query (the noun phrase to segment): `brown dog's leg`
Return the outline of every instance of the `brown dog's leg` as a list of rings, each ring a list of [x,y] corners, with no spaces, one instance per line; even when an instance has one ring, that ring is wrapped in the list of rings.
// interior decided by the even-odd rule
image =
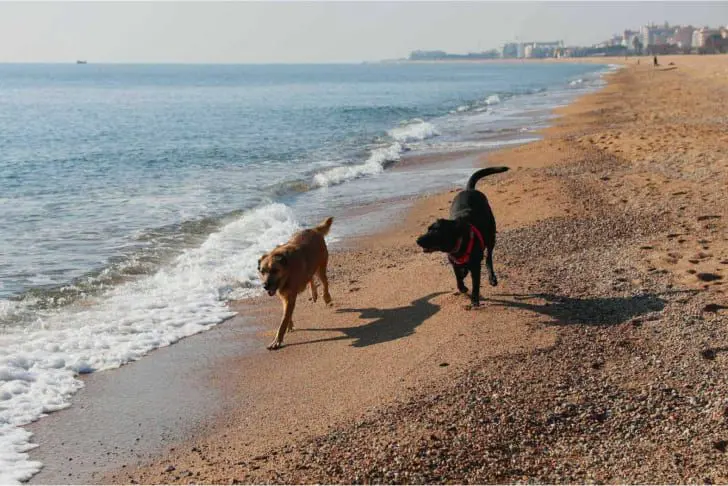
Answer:
[[[317,291],[316,284],[313,278],[314,277],[312,277],[309,283],[310,287],[311,298],[314,303],[317,301],[318,297]]]
[[[272,343],[266,347],[271,350],[279,349],[282,345],[284,336],[289,327],[292,326],[292,315],[295,307],[296,295],[290,297],[282,295],[280,296],[284,306],[284,314],[276,337]]]
[[[322,284],[323,288],[323,294],[325,304],[330,304],[332,300],[329,291],[328,281],[326,273],[326,261],[318,268],[317,273],[318,277]]]

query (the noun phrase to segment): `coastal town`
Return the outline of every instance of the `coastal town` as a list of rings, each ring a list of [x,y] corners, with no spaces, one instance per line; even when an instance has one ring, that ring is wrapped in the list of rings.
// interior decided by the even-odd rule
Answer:
[[[728,24],[721,27],[682,25],[672,25],[665,22],[661,24],[647,24],[637,29],[626,29],[620,34],[614,34],[609,39],[590,46],[567,46],[563,40],[547,41],[515,41],[503,43],[499,49],[463,54],[453,54],[438,50],[430,51],[416,50],[409,55],[409,61],[455,60],[513,59],[566,58],[600,56],[667,55],[672,54],[716,54],[728,52]]]

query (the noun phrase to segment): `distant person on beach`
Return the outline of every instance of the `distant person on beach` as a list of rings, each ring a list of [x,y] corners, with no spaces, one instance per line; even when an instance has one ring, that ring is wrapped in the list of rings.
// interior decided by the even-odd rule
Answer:
[[[653,58],[653,66],[657,67],[659,65],[658,62],[657,58],[655,55]]]

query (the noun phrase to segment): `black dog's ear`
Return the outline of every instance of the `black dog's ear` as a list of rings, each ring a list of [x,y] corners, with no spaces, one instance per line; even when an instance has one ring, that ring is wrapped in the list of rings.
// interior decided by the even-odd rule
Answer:
[[[462,219],[457,219],[456,221],[455,219],[457,231],[462,232],[469,230],[470,224],[466,220]]]
[[[437,218],[428,228],[428,230],[435,230],[439,229],[442,225],[443,221],[445,221],[445,220],[441,218]]]

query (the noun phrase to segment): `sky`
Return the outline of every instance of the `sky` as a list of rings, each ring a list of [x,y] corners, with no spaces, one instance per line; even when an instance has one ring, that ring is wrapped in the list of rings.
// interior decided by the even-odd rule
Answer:
[[[75,62],[78,58],[94,62],[183,63],[299,63],[372,61],[405,57],[413,50],[441,50],[458,53],[486,50],[510,40],[564,40],[567,45],[591,45],[627,28],[636,28],[651,21],[716,26],[728,24],[728,1],[714,2],[601,2],[593,1],[571,2],[322,2],[173,2],[64,2],[0,1],[0,62]]]

